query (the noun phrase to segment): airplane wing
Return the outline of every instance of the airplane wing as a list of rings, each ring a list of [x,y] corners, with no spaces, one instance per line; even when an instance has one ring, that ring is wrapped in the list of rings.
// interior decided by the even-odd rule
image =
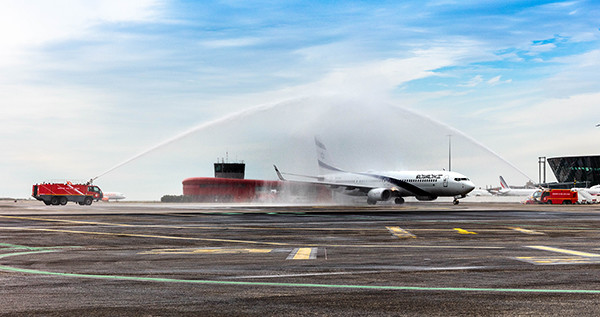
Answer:
[[[273,165],[277,174],[279,179],[283,181],[295,184],[314,185],[320,185],[329,187],[333,189],[344,188],[348,191],[358,190],[366,195],[370,190],[375,187],[357,185],[353,184],[346,184],[325,182],[322,177],[307,175],[296,174],[288,173],[284,173],[280,172],[277,166]],[[293,180],[289,180],[283,177],[283,174],[303,177],[315,179],[315,181],[307,181]]]
[[[320,180],[324,180],[323,179],[322,177],[307,175],[300,174],[286,173],[281,173],[275,165],[273,165],[278,177],[281,181],[289,181],[283,177],[283,174],[287,175],[296,176],[314,179]]]
[[[286,173],[281,173],[275,165],[274,166],[275,170],[280,180],[294,183],[303,184],[323,185],[332,188],[332,189],[343,188],[348,191],[358,191],[366,195],[369,191],[381,187],[352,184],[326,182],[321,177]],[[395,185],[397,188],[390,188],[393,192],[397,192],[399,189],[403,189],[411,193],[416,196],[435,196],[430,193],[410,183],[397,179],[381,175],[364,173],[356,174],[380,179],[384,181]],[[285,179],[282,174],[286,174],[290,175],[299,176],[317,179],[317,181],[299,181],[295,180],[293,181]]]

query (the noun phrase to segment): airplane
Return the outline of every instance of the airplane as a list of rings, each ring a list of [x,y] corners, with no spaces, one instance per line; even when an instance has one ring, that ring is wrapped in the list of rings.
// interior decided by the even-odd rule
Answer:
[[[583,190],[590,194],[591,195],[596,196],[600,196],[600,185],[595,185],[589,188],[576,188],[582,190]]]
[[[106,201],[107,202],[111,200],[113,200],[117,201],[121,199],[125,199],[126,198],[124,195],[124,194],[117,192],[103,192],[103,196],[102,201]]]
[[[600,196],[600,185],[595,185],[586,190],[590,195]]]
[[[502,188],[497,191],[493,193],[500,196],[530,196],[540,188],[528,189],[521,189],[511,188],[507,183],[502,176],[499,176],[501,187]]]
[[[278,168],[274,165],[278,178],[282,181],[323,185],[339,190],[345,194],[355,196],[367,196],[367,204],[374,205],[379,201],[389,201],[392,197],[397,205],[405,202],[403,197],[412,196],[421,201],[432,201],[442,196],[454,198],[453,202],[456,206],[459,202],[458,198],[463,198],[476,187],[466,176],[459,173],[444,170],[424,171],[395,171],[373,172],[353,172],[345,171],[336,167],[332,164],[324,144],[315,137],[315,143],[317,148],[318,162],[322,175],[316,176],[286,173],[281,173]],[[282,174],[304,177],[313,179],[316,181],[296,181],[286,180]]]

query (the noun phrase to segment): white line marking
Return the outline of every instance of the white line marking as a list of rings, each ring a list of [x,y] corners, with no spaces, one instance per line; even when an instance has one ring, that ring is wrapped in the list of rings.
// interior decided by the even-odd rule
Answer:
[[[532,230],[522,228],[518,227],[510,227],[508,228],[522,233],[534,235],[545,235],[545,233],[540,232]]]

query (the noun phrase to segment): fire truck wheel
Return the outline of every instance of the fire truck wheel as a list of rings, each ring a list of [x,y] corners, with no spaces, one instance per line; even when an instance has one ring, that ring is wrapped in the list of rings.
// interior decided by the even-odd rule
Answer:
[[[44,201],[45,205],[51,205],[51,202],[49,201],[44,200],[43,203]]]
[[[60,205],[66,205],[68,200],[67,199],[66,197],[61,197],[60,200]]]
[[[86,197],[84,203],[86,205],[91,205],[93,200],[92,199],[91,197]]]
[[[53,196],[51,199],[51,204],[54,205],[58,205],[59,203],[59,198],[57,196]]]

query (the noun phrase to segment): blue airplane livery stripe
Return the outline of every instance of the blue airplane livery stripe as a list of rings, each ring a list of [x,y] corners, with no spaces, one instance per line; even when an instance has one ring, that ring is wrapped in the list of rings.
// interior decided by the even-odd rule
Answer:
[[[374,177],[382,180],[386,182],[391,183],[402,188],[407,190],[418,196],[435,196],[430,193],[414,185],[404,181],[390,177],[384,176],[383,175],[371,174],[361,173],[361,175],[364,175]]]

